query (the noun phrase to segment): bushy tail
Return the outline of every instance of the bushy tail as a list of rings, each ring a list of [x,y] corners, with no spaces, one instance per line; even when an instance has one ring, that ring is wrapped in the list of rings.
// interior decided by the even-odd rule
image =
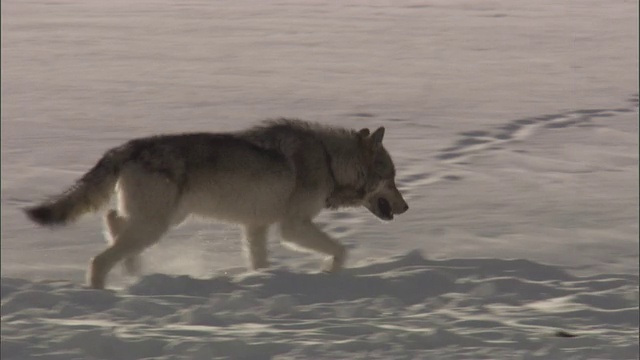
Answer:
[[[24,210],[27,216],[33,221],[41,225],[51,226],[64,225],[74,221],[87,212],[96,211],[109,202],[118,180],[121,168],[127,158],[128,152],[126,146],[109,150],[92,169],[84,175],[69,189],[63,193],[41,204]]]

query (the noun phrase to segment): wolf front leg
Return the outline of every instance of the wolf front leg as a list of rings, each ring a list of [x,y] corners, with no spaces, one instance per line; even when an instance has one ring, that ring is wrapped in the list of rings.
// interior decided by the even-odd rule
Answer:
[[[251,270],[257,270],[261,268],[267,268],[269,265],[268,261],[267,242],[267,238],[268,226],[254,226],[246,225],[244,228],[244,239],[246,250],[249,260],[249,265]]]
[[[322,231],[314,224],[309,220],[287,220],[280,224],[282,238],[285,243],[289,243],[302,250],[310,250],[331,256],[322,270],[328,272],[336,272],[342,269],[346,259],[346,248],[336,240],[332,238]]]

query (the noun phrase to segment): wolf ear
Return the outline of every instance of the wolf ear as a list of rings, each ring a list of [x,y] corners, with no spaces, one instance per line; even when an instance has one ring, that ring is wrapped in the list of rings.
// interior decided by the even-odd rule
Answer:
[[[377,147],[381,146],[384,135],[385,129],[384,127],[379,127],[371,136],[371,140],[374,147]]]
[[[358,131],[358,135],[362,138],[368,137],[370,134],[370,130],[368,128],[364,128]]]

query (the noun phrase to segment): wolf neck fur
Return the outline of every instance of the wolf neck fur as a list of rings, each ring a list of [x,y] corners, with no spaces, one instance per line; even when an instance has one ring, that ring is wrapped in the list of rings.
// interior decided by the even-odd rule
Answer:
[[[280,118],[278,119],[268,120],[253,128],[243,132],[251,138],[258,146],[276,149],[283,152],[292,151],[301,144],[297,141],[291,141],[297,137],[301,141],[317,141],[321,146],[324,153],[324,160],[328,171],[329,191],[327,203],[355,204],[364,197],[365,182],[364,180],[366,169],[358,169],[359,160],[353,156],[359,156],[361,150],[357,138],[357,133],[353,130],[337,127],[330,127],[316,123],[301,121],[296,119]],[[282,133],[294,135],[282,137]]]
[[[332,153],[348,153],[348,147],[351,146],[352,139],[347,138],[343,139],[331,139],[332,141],[326,141],[330,139],[320,139],[321,144],[325,155],[325,159],[330,179],[332,183],[331,190],[326,199],[326,207],[333,208],[355,206],[359,205],[360,201],[365,197],[365,183],[358,180],[358,169],[354,169],[348,164],[340,164],[349,168],[353,171],[352,177],[354,181],[344,181],[347,179],[338,179],[336,175],[336,170],[334,170],[336,166]],[[339,173],[344,174],[344,172]]]

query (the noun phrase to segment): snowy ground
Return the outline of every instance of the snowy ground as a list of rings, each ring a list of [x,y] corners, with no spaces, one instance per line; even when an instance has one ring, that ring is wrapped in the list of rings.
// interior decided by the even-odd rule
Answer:
[[[517,1],[219,1],[215,2],[2,0],[2,309],[2,359],[293,359],[637,359],[638,349],[638,2],[621,0]],[[275,267],[266,273],[245,273],[237,228],[222,224],[192,223],[174,231],[145,257],[148,276],[130,280],[113,271],[110,292],[82,288],[87,261],[104,247],[99,216],[87,216],[71,227],[54,231],[38,228],[26,221],[19,208],[64,189],[93,164],[105,150],[135,136],[191,130],[220,131],[241,129],[267,117],[287,116],[355,127],[386,126],[386,145],[397,163],[398,180],[412,209],[389,223],[381,223],[364,210],[324,213],[318,221],[351,249],[350,268],[335,276],[318,273],[319,258],[292,252],[271,241]]]

